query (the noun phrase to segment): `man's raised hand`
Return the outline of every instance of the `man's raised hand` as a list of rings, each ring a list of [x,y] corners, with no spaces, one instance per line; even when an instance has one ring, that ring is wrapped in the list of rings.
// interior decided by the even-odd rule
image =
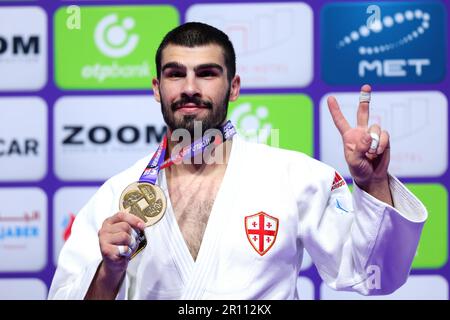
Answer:
[[[369,105],[371,89],[370,85],[363,85],[361,89],[360,101],[357,112],[357,125],[353,129],[343,115],[336,99],[332,96],[328,97],[327,101],[330,112],[334,122],[343,140],[345,158],[354,181],[361,187],[365,188],[373,184],[378,185],[388,182],[388,175],[387,173],[390,157],[389,135],[387,131],[381,129],[379,125],[374,124],[369,127]]]

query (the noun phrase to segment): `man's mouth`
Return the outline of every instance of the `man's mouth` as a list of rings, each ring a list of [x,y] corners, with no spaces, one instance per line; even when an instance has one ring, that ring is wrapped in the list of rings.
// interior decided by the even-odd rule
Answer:
[[[177,106],[175,110],[192,111],[198,110],[201,109],[208,109],[208,107],[204,105],[201,105],[193,103],[188,103],[186,104],[182,104],[178,106]]]

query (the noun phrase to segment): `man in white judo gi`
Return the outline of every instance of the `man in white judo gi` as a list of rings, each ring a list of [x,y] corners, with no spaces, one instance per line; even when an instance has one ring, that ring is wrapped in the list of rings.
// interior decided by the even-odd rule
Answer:
[[[235,73],[235,54],[231,43],[226,35],[217,29],[201,23],[187,23],[176,28],[165,36],[156,55],[157,76],[153,81],[154,96],[161,106],[168,133],[158,150],[107,181],[80,211],[72,227],[72,234],[61,251],[56,272],[49,293],[50,299],[298,299],[296,285],[304,251],[309,253],[323,281],[336,290],[356,291],[365,295],[391,293],[402,285],[407,279],[427,214],[426,208],[397,179],[388,173],[389,155],[389,135],[377,125],[368,126],[370,91],[368,84],[362,87],[355,128],[350,127],[333,96],[328,98],[328,105],[335,124],[342,136],[345,156],[354,182],[354,192],[350,192],[344,180],[333,168],[301,153],[246,142],[236,134],[226,134],[232,125],[226,122],[228,101],[234,101],[239,97],[240,79]],[[188,161],[189,157],[170,165],[179,141],[175,137],[176,129],[183,129],[194,139],[195,123],[200,120],[204,134],[209,129],[219,129],[226,137],[222,142],[219,135],[201,154],[200,162]],[[155,179],[149,183],[161,190],[140,193],[135,182],[142,181],[146,174],[153,174]],[[157,211],[161,213],[152,226],[146,227],[147,219]],[[371,282],[369,269],[379,271],[377,285]],[[123,199],[122,192],[131,184],[136,189]],[[142,242],[144,233],[148,245],[134,256]],[[132,206],[133,210],[119,210],[119,203]],[[223,161],[213,161],[218,154]]]

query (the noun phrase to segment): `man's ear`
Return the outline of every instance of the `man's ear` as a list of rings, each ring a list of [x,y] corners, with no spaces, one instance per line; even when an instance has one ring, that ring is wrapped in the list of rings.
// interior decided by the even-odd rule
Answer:
[[[231,82],[230,91],[230,96],[229,100],[231,101],[235,101],[239,97],[240,91],[240,77],[239,75],[235,75]]]
[[[157,102],[161,102],[160,92],[159,89],[160,89],[159,84],[159,80],[157,78],[153,78],[152,80],[152,84],[153,92],[155,99]]]

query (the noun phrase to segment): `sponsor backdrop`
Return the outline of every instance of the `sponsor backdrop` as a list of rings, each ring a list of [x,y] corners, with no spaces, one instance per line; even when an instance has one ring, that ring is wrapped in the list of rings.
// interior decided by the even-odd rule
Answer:
[[[387,299],[448,299],[450,274],[448,259],[448,191],[450,184],[448,165],[448,109],[449,91],[448,14],[450,3],[441,1],[334,2],[321,0],[309,1],[195,1],[191,0],[151,1],[0,1],[0,299],[46,299],[61,247],[70,235],[70,227],[80,209],[105,180],[154,150],[166,131],[158,104],[151,94],[151,78],[155,75],[154,54],[163,34],[184,21],[202,21],[220,28],[231,37],[237,53],[238,72],[242,78],[242,96],[229,106],[229,116],[246,139],[306,153],[333,166],[349,181],[349,173],[344,161],[341,142],[327,109],[326,97],[331,94],[336,96],[350,122],[354,124],[360,84],[371,83],[374,90],[371,108],[371,121],[389,130],[392,140],[391,172],[399,177],[428,207],[429,215],[408,282]],[[322,283],[307,253],[297,282],[301,299],[369,299],[349,292],[335,292]]]

